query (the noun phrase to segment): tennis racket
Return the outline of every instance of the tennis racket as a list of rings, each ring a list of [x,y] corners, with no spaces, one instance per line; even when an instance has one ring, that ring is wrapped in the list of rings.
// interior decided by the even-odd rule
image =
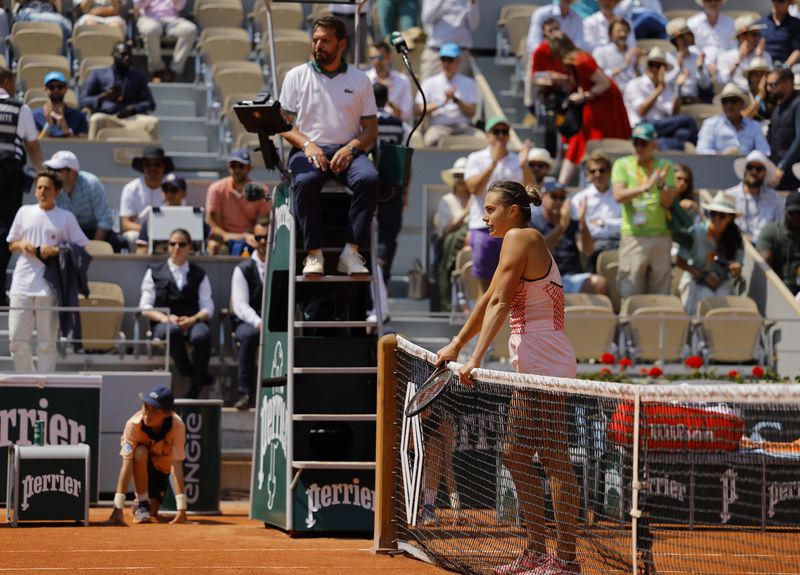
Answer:
[[[453,373],[448,367],[444,366],[434,371],[415,393],[411,398],[405,409],[405,415],[410,418],[420,413],[436,401],[449,385],[453,377]]]

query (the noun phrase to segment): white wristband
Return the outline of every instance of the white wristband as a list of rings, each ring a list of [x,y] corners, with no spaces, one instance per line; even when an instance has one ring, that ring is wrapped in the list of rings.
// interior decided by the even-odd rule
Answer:
[[[124,509],[126,497],[125,493],[115,493],[114,498],[114,509]]]
[[[177,511],[185,511],[187,508],[187,502],[185,494],[179,494],[175,496],[176,506]]]

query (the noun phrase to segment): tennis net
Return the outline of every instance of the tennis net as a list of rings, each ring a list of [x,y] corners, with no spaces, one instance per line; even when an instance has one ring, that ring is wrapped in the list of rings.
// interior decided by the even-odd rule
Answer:
[[[478,369],[475,386],[461,386],[456,376],[438,399],[418,416],[406,418],[403,410],[416,389],[433,371],[433,354],[397,336],[396,343],[396,390],[385,417],[394,419],[392,499],[393,538],[400,549],[456,572],[469,574],[648,573],[726,574],[731,573],[800,573],[800,441],[800,395],[800,385],[676,384],[672,385],[628,384],[562,379]]]

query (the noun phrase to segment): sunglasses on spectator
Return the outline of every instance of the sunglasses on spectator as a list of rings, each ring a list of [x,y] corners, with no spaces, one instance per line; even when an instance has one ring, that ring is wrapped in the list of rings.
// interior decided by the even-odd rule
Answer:
[[[608,170],[605,168],[596,168],[592,169],[588,169],[588,173],[591,174],[602,174],[607,173]]]
[[[751,164],[746,166],[746,171],[764,172],[767,169],[761,165]]]
[[[254,238],[257,242],[266,241],[267,237],[267,235],[265,234],[261,234],[257,235],[254,235]]]
[[[176,247],[183,248],[188,246],[190,244],[187,242],[170,241],[169,244],[170,247]]]
[[[145,160],[143,163],[143,167],[146,168],[159,168],[164,166],[163,162],[159,160]]]
[[[641,147],[645,147],[648,143],[647,141],[639,139],[634,139],[633,142],[633,146],[636,148]]]
[[[46,86],[48,90],[53,91],[57,91],[66,90],[67,87],[66,84],[60,83],[50,83]]]
[[[649,62],[648,63],[648,67],[651,68],[655,68],[666,67],[666,64],[663,62],[655,61],[651,61]]]
[[[732,105],[738,102],[742,101],[738,98],[732,97],[734,98],[725,98],[721,99],[721,104],[724,105]]]
[[[379,55],[381,54],[377,55],[369,56],[369,60],[375,62],[379,62],[384,60],[384,59],[383,55]]]
[[[440,61],[444,63],[451,63],[455,61],[455,58],[451,57],[442,56],[441,58],[440,56]]]
[[[529,162],[528,165],[531,169],[544,169],[549,170],[550,168],[549,164],[548,164],[544,162]]]
[[[232,169],[237,169],[235,170],[245,169],[247,166],[245,164],[238,162],[229,162],[228,166]]]
[[[562,201],[562,202],[566,200],[566,194],[562,194],[550,193],[551,194],[547,194],[552,198],[553,201]]]
[[[180,188],[172,186],[164,186],[166,187],[162,187],[162,191],[167,194],[177,194],[181,192],[182,191]]]
[[[780,81],[775,81],[777,82],[768,82],[766,83],[766,87],[769,89],[773,89],[777,87],[779,85]]]
[[[708,213],[710,219],[724,219],[728,214],[720,212],[713,211]]]
[[[490,133],[496,136],[508,136],[510,132],[511,131],[507,128],[493,128]]]

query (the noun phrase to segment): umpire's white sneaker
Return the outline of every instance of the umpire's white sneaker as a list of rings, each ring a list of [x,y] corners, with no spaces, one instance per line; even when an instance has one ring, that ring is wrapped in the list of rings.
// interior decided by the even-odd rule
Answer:
[[[302,275],[324,275],[324,259],[322,255],[314,255],[310,254],[304,259]]]
[[[365,266],[365,260],[359,253],[346,250],[340,255],[338,263],[337,270],[341,273],[349,275],[360,275],[369,274],[369,270]]]

